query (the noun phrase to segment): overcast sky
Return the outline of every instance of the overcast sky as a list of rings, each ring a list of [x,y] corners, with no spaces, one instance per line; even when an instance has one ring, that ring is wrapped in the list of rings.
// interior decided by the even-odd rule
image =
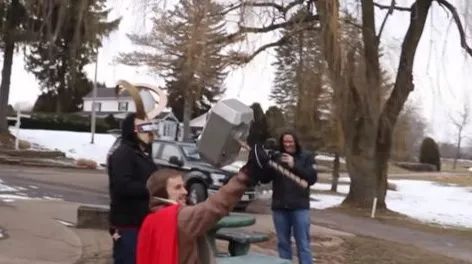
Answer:
[[[467,57],[460,47],[458,32],[449,15],[435,3],[429,15],[428,21],[417,52],[414,69],[414,80],[416,87],[410,98],[411,103],[420,108],[421,113],[428,123],[428,133],[442,141],[451,141],[454,133],[448,116],[456,113],[464,102],[472,99],[469,84],[472,79],[471,59]],[[113,10],[109,18],[123,17],[119,30],[111,34],[104,42],[103,48],[100,49],[98,67],[98,81],[103,82],[112,87],[120,78],[133,82],[144,82],[162,84],[161,80],[149,73],[143,68],[135,68],[116,64],[112,61],[120,52],[134,50],[133,46],[126,36],[127,33],[143,33],[150,28],[150,23],[144,18],[143,10],[137,6],[135,1],[117,0],[109,0]],[[274,75],[271,64],[274,60],[274,51],[270,50],[261,54],[243,68],[234,70],[229,74],[225,82],[227,90],[225,97],[236,97],[248,104],[259,101],[265,110],[273,103],[268,99]],[[382,47],[385,54],[382,60],[383,66],[393,74],[397,67],[401,42],[408,26],[409,20],[409,13],[395,11],[388,21],[382,37]],[[33,103],[40,92],[37,82],[33,76],[24,70],[23,59],[19,53],[14,59],[10,97],[10,104],[24,101]],[[253,48],[260,44],[274,38],[273,34],[244,43],[248,46]],[[468,0],[449,0],[456,5],[462,17],[467,17],[464,3]],[[86,66],[86,70],[90,78],[94,77],[94,64]],[[345,4],[352,1],[340,1],[351,10],[356,10],[355,4]],[[413,1],[405,0],[397,0],[398,5],[407,6]],[[380,25],[384,12],[377,12],[377,25]],[[379,3],[389,4],[391,0],[378,0]],[[168,0],[166,5],[171,5],[172,0]],[[471,32],[467,26],[467,31],[471,37]]]

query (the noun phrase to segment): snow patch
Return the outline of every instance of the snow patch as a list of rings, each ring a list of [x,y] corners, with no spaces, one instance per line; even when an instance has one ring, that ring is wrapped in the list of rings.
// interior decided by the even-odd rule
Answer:
[[[316,209],[320,209],[320,210],[340,205],[344,199],[344,197],[343,196],[339,196],[326,194],[314,194],[316,195],[311,195],[310,207]]]
[[[42,149],[58,150],[65,153],[67,157],[75,159],[88,159],[96,161],[99,164],[105,164],[108,151],[110,149],[116,138],[110,134],[95,134],[95,143],[91,145],[91,133],[85,132],[58,131],[46,130],[20,129],[20,139],[25,140],[35,145],[39,145],[41,150]],[[12,132],[17,129],[9,128]]]
[[[63,199],[61,198],[47,196],[43,196],[42,199],[46,200],[57,201],[63,201]]]
[[[11,202],[15,200],[33,200],[35,199],[30,197],[18,195],[12,194],[0,194],[0,199],[4,201],[5,202]]]
[[[472,188],[453,185],[444,185],[428,181],[404,180],[391,180],[397,187],[397,191],[387,191],[386,202],[391,210],[407,215],[413,218],[424,222],[440,224],[446,226],[456,226],[472,228],[472,209]],[[343,196],[324,194],[315,194],[311,195],[313,201],[310,202],[311,208],[320,209],[324,209],[340,205],[344,198]],[[318,190],[327,190],[330,184],[316,184],[311,189]],[[349,186],[341,185],[337,187],[340,193],[347,194]]]
[[[433,182],[425,181],[398,180],[391,181],[397,185],[397,192],[388,191],[387,196],[387,203],[389,208],[394,211],[405,214],[420,221],[429,222],[445,225],[460,226],[472,228],[472,188],[468,188],[456,186],[445,186]]]
[[[334,156],[331,156],[323,154],[318,154],[315,156],[315,160],[324,161],[328,161],[333,162],[334,160]],[[340,158],[340,163],[345,163],[345,159],[344,158]]]
[[[10,186],[6,185],[0,183],[0,192],[14,192],[18,191],[18,190]]]
[[[74,224],[70,222],[57,219],[56,220],[56,221],[64,225],[65,226],[69,227],[73,227],[74,225]]]
[[[323,183],[316,183],[310,188],[313,190],[326,191],[330,191],[331,189],[331,184]],[[337,193],[347,194],[348,193],[350,188],[349,184],[338,184],[337,189]]]

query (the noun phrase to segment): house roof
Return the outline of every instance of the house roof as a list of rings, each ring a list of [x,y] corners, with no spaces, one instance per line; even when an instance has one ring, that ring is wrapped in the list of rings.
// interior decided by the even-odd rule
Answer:
[[[164,111],[158,114],[155,118],[156,119],[163,119],[167,120],[172,119],[172,120],[177,122],[179,121],[173,113],[174,112],[164,110]]]
[[[206,113],[201,115],[195,118],[190,121],[190,127],[199,128],[203,128],[205,126],[207,119],[208,112]]]
[[[114,88],[103,88],[97,87],[97,94],[96,98],[106,98],[115,99],[118,97],[122,98],[125,97],[130,97],[128,91],[124,91],[121,95],[117,96],[116,91]],[[87,94],[83,99],[92,99],[93,97],[93,90]]]

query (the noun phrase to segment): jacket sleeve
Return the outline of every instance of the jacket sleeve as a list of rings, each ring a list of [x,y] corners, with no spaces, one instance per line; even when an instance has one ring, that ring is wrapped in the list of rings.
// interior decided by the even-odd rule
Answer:
[[[316,183],[317,179],[317,172],[315,168],[315,160],[313,155],[309,154],[303,154],[301,162],[295,162],[295,164],[293,170],[294,173],[307,181],[310,186]]]
[[[138,175],[134,175],[135,173],[133,160],[131,159],[135,154],[132,150],[125,148],[116,150],[110,158],[110,164],[111,168],[110,181],[111,191],[113,195],[124,197],[148,197],[148,192],[145,185],[138,181],[134,179]]]
[[[244,173],[240,172],[235,176],[217,192],[205,201],[193,206],[186,206],[180,210],[178,218],[178,225],[180,232],[189,237],[197,237],[206,233],[223,217],[227,215],[234,207],[240,199],[247,187],[248,178]]]
[[[260,182],[264,184],[270,183],[273,179],[274,173],[277,173],[274,170],[268,167],[269,168],[264,169],[262,174],[260,176]]]

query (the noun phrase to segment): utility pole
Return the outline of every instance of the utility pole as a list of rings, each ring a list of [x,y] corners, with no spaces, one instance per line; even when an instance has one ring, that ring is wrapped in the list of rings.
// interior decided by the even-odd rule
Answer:
[[[94,140],[96,127],[96,107],[97,87],[97,81],[98,61],[98,49],[97,47],[96,58],[95,72],[93,89],[92,106],[91,125],[91,144],[94,144]]]

